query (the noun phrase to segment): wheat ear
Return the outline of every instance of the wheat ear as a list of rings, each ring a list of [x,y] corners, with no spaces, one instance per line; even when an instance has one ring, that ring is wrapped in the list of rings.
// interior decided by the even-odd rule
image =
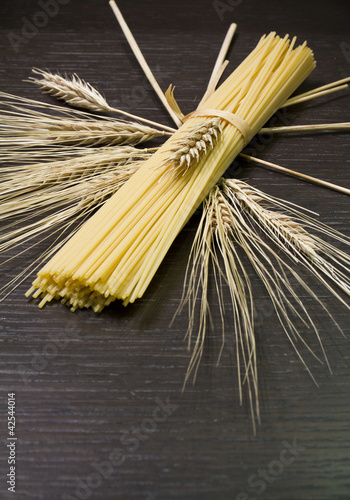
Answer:
[[[59,184],[46,186],[45,188],[21,193],[18,197],[15,192],[13,198],[1,204],[0,222],[8,224],[2,227],[2,233],[0,237],[0,252],[13,246],[14,241],[17,243],[28,237],[28,227],[33,228],[37,228],[35,234],[41,231],[41,227],[46,227],[46,220],[43,218],[31,225],[13,229],[14,223],[14,216],[16,224],[22,224],[36,218],[39,213],[42,217],[48,211],[56,210],[54,218],[59,224],[60,220],[64,221],[68,213],[66,210],[67,206],[77,206],[79,211],[81,206],[86,206],[87,200],[92,203],[91,194],[94,200],[105,199],[108,194],[113,194],[127,180],[138,170],[139,163],[131,163],[118,169],[117,165],[113,170],[97,175],[92,173],[83,179],[76,179],[66,183],[63,186]],[[107,181],[110,181],[110,186],[106,186]]]
[[[1,175],[0,196],[1,194],[0,218],[10,216],[11,212],[7,202],[12,199],[14,199],[13,205],[19,210],[21,205],[20,194],[35,192],[39,188],[42,195],[43,189],[52,185],[60,185],[66,188],[73,184],[83,181],[86,177],[99,176],[108,172],[121,172],[121,170],[131,163],[146,159],[150,157],[152,153],[147,149],[139,149],[127,146],[122,147],[115,147],[90,149],[78,156],[71,158],[53,161],[49,161],[19,165],[16,169],[10,168]],[[24,204],[23,210],[29,208]],[[38,195],[34,195],[33,197],[34,201]]]
[[[327,360],[317,329],[301,299],[296,292],[291,280],[296,280],[298,284],[302,288],[322,306],[331,317],[324,305],[298,274],[284,261],[282,257],[269,246],[253,228],[250,221],[245,217],[238,200],[227,199],[232,221],[231,233],[227,235],[243,249],[256,273],[266,288],[276,314],[287,336],[307,370],[312,375],[296,346],[293,338],[298,338],[313,355],[318,359],[301,335],[298,330],[297,319],[304,325],[313,329],[320,343],[325,360]]]
[[[132,119],[146,123],[154,127],[173,132],[173,129],[155,122],[110,106],[104,97],[90,84],[81,79],[78,75],[73,74],[71,78],[66,77],[46,71],[34,68],[33,72],[41,76],[41,78],[30,77],[29,80],[39,86],[45,92],[56,98],[64,101],[70,105],[96,112],[115,112]]]
[[[219,118],[205,120],[186,131],[186,135],[178,141],[176,145],[172,150],[172,154],[164,161],[169,164],[174,173],[184,175],[189,168],[199,163],[201,159],[206,157],[215,147],[219,139],[222,132]]]
[[[65,78],[58,74],[53,74],[50,72],[35,68],[32,69],[33,73],[40,75],[41,79],[34,77],[30,77],[29,80],[39,86],[45,92],[56,98],[64,101],[73,106],[88,109],[92,111],[109,112],[111,109],[104,97],[92,86],[88,83],[81,79],[75,74],[72,75],[71,79]]]
[[[313,239],[302,226],[288,215],[281,212],[272,211],[265,208],[261,202],[265,199],[260,192],[241,180],[233,179],[224,179],[222,184],[226,197],[231,198],[233,193],[243,208],[257,220],[259,221],[263,229],[273,236],[277,235],[279,243],[281,241],[293,247],[296,251],[301,252],[311,258],[317,257],[316,251],[317,247]]]
[[[8,151],[9,148],[30,147],[49,147],[57,144],[87,146],[138,144],[159,136],[164,136],[163,132],[138,123],[119,121],[111,119],[99,119],[93,118],[87,114],[84,117],[64,114],[64,116],[53,116],[47,113],[32,110],[24,107],[16,106],[13,112],[0,110],[1,125],[0,130],[0,147]]]
[[[94,149],[88,146],[84,147],[54,144],[53,145],[44,147],[36,147],[28,148],[19,146],[8,149],[0,149],[0,162],[3,163],[0,174],[2,179],[4,174],[7,175],[13,173],[14,169],[10,164],[16,163],[21,171],[27,165],[38,163],[47,163],[60,160],[63,161],[73,159],[84,155],[93,153]],[[99,150],[103,150],[108,148],[100,147]]]
[[[344,300],[337,292],[334,287],[338,288],[350,297],[350,279],[349,274],[350,256],[319,237],[311,235],[307,229],[315,229],[328,236],[333,234],[339,240],[339,235],[330,228],[319,223],[315,220],[286,205],[282,200],[275,200],[258,190],[241,181],[234,179],[223,180],[223,188],[226,196],[234,203],[239,203],[241,207],[259,226],[262,231],[290,258],[308,268],[315,276],[339,300],[345,305],[349,307]],[[291,215],[281,212],[282,207],[289,210]],[[341,240],[349,244],[345,237]],[[323,276],[327,276],[329,283]]]

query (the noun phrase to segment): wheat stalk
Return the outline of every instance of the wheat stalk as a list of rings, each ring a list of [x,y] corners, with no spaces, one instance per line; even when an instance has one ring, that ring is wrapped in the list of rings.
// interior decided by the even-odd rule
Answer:
[[[289,126],[269,127],[265,127],[260,130],[259,134],[271,133],[274,134],[284,133],[307,132],[317,132],[340,131],[350,130],[350,122],[340,122],[338,123],[331,123],[321,124],[307,125]]]
[[[207,119],[202,122],[195,125],[190,129],[186,131],[185,136],[180,139],[172,150],[172,154],[166,159],[165,163],[169,164],[174,173],[181,173],[183,176],[189,168],[199,163],[199,161],[207,156],[214,148],[217,143],[222,132],[219,118],[212,119]]]
[[[332,93],[347,89],[348,87],[347,81],[348,83],[350,80],[350,76],[342,80],[336,81],[318,88],[313,89],[307,92],[293,97],[287,100],[281,107],[282,108],[308,101],[322,96],[328,95]]]
[[[187,331],[188,345],[191,349],[193,334],[196,324],[195,318],[198,301],[200,302],[199,319],[198,327],[186,376],[184,387],[192,374],[195,381],[202,356],[208,327],[208,322],[211,323],[211,312],[208,298],[209,276],[209,267],[213,267],[218,303],[218,310],[221,320],[222,327],[221,331],[222,339],[220,352],[218,358],[218,364],[226,341],[225,334],[224,304],[222,294],[222,280],[226,282],[229,287],[232,306],[232,318],[235,335],[235,356],[237,364],[238,387],[241,405],[243,401],[243,384],[247,384],[253,424],[255,430],[255,419],[259,419],[259,410],[257,386],[256,353],[253,330],[252,303],[252,294],[250,281],[235,247],[228,237],[232,230],[232,218],[228,203],[220,191],[217,185],[211,192],[203,204],[203,212],[192,247],[186,273],[184,289],[178,310],[177,315],[188,305],[189,323]],[[222,268],[220,260],[225,264]]]
[[[141,121],[155,127],[168,130],[173,133],[174,129],[155,122],[110,106],[104,97],[90,84],[81,79],[77,74],[73,74],[71,79],[63,77],[58,74],[53,74],[47,71],[34,68],[33,72],[40,75],[41,79],[33,77],[28,78],[30,81],[36,84],[45,92],[56,98],[64,101],[70,105],[96,112],[116,112],[134,120]]]
[[[116,4],[114,0],[110,0],[109,3],[129,44],[130,47],[144,72],[145,75],[158,96],[170,115],[173,120],[178,127],[181,126],[181,122],[177,116],[169,105],[166,98],[163,93],[158,83],[146,61],[136,41],[123,16],[120,10]]]
[[[221,318],[223,345],[225,340],[224,328],[223,281],[227,284],[230,294],[233,313],[233,330],[235,334],[235,345],[239,392],[242,402],[242,385],[247,384],[253,424],[255,429],[255,418],[259,420],[258,383],[256,360],[256,347],[254,334],[253,295],[249,279],[236,247],[243,250],[256,273],[264,285],[283,329],[305,368],[316,383],[295,341],[299,339],[307,350],[317,359],[322,362],[299,332],[297,321],[313,330],[319,343],[324,360],[329,365],[318,330],[293,284],[292,280],[320,305],[339,328],[324,304],[296,271],[285,261],[284,256],[301,263],[338,299],[348,308],[350,307],[324,277],[350,296],[349,269],[350,257],[319,237],[311,235],[307,229],[313,228],[348,245],[350,240],[298,210],[291,204],[271,197],[240,180],[234,179],[221,179],[220,185],[214,187],[203,204],[203,213],[193,244],[186,272],[184,290],[177,314],[187,303],[189,311],[189,324],[187,333],[190,345],[196,323],[195,319],[198,301],[200,303],[198,330],[185,382],[187,382],[193,370],[195,379],[203,352],[208,323],[211,316],[208,299],[209,279],[209,269],[212,264],[218,300],[218,310]],[[254,223],[258,223],[260,230],[273,241],[282,252],[277,252],[254,230]],[[321,254],[336,263],[337,267],[326,260]],[[284,213],[287,208],[290,214]]]
[[[344,194],[350,195],[350,189],[325,181],[324,180],[307,175],[270,162],[241,153],[240,157],[246,159],[244,160],[252,161],[257,164],[291,176],[322,186]]]
[[[64,108],[27,99],[0,92],[0,96],[3,100],[2,104],[11,110],[0,110],[0,147],[11,148],[40,146],[45,147],[51,146],[57,143],[80,145],[94,145],[137,144],[159,136],[170,135],[166,131],[153,128],[142,124],[120,120],[116,120],[108,117],[96,117],[85,112],[74,110],[65,110]],[[59,112],[58,116],[52,115],[51,112]],[[45,112],[37,110],[43,108]]]
[[[270,211],[261,206],[261,202],[269,197],[240,181],[231,179],[222,181],[222,187],[215,186],[203,204],[203,213],[192,248],[186,272],[184,290],[178,312],[188,303],[189,317],[188,335],[190,342],[195,326],[196,305],[200,302],[199,325],[194,347],[186,378],[186,382],[192,371],[197,373],[203,350],[210,313],[208,300],[209,268],[212,263],[219,305],[218,306],[223,326],[224,322],[224,311],[222,285],[224,281],[227,285],[230,293],[233,313],[233,330],[235,334],[235,347],[240,397],[242,402],[242,385],[247,384],[250,405],[253,423],[255,430],[255,418],[259,421],[258,381],[256,361],[256,346],[254,334],[253,303],[253,295],[250,281],[238,252],[238,246],[243,250],[256,273],[264,285],[283,329],[299,358],[312,378],[316,382],[301,353],[296,344],[295,339],[299,340],[316,359],[322,362],[299,332],[297,320],[306,326],[312,328],[318,340],[324,360],[328,362],[319,333],[301,298],[295,290],[292,280],[321,305],[328,315],[333,318],[323,303],[295,270],[287,264],[281,255],[273,250],[255,230],[249,218],[257,204],[265,212],[260,217],[260,225],[266,234],[276,235],[275,241],[285,241],[284,248],[293,241],[299,239],[297,247],[299,251],[313,256],[320,248],[318,240],[308,236],[305,230],[290,217],[281,217],[279,212],[275,219]]]

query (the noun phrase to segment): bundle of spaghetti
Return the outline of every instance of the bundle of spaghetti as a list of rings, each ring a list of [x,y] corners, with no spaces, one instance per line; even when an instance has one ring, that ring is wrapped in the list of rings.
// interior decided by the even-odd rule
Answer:
[[[180,128],[124,185],[60,250],[40,271],[27,296],[42,297],[39,307],[54,299],[60,299],[74,310],[79,307],[92,307],[97,312],[117,298],[123,300],[125,305],[142,296],[175,238],[200,204],[235,158],[250,140],[282,105],[311,72],[315,65],[312,51],[304,44],[294,49],[296,39],[281,38],[274,33],[262,37],[257,46],[217,90],[201,105],[199,110],[187,116]],[[173,152],[182,147],[187,139],[191,145],[188,155],[195,157],[196,148],[205,141],[197,140],[198,131],[207,120],[214,117],[220,118],[220,133],[217,141],[195,160],[194,164],[180,173]]]

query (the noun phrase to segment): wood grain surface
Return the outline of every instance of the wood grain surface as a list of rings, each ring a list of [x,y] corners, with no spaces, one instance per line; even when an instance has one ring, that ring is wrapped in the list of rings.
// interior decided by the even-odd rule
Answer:
[[[175,499],[262,500],[345,500],[350,498],[350,374],[349,315],[347,309],[331,298],[310,276],[302,273],[328,307],[348,338],[344,338],[319,305],[301,293],[318,326],[334,374],[309,355],[306,360],[318,383],[317,389],[295,354],[269,304],[265,290],[252,275],[257,311],[256,331],[262,422],[253,436],[247,398],[240,408],[234,354],[234,334],[229,320],[226,325],[227,342],[220,365],[215,366],[220,346],[219,313],[213,292],[212,306],[214,329],[209,335],[197,382],[181,391],[190,356],[184,338],[188,322],[185,313],[168,326],[179,304],[187,259],[198,221],[197,213],[177,238],[143,299],[126,308],[117,302],[98,315],[89,310],[72,313],[59,302],[40,310],[23,296],[30,283],[30,277],[0,305],[1,326],[0,391],[0,498],[51,500]],[[350,75],[349,1],[345,0],[326,1],[192,0],[120,0],[119,5],[163,90],[174,83],[178,100],[185,114],[193,110],[203,94],[222,41],[231,21],[239,24],[230,55],[230,71],[251,51],[262,34],[274,30],[307,39],[316,56],[317,68],[299,90],[304,91]],[[106,0],[54,0],[50,18],[38,14],[49,1],[0,0],[0,90],[48,102],[53,100],[25,81],[33,66],[69,74],[74,72],[98,88],[111,104],[168,125],[173,125],[136,63]],[[333,133],[280,136],[264,144],[253,142],[256,156],[350,188],[349,133]],[[349,235],[349,197],[248,164],[240,163],[234,173],[259,188],[319,213],[320,220]],[[350,95],[347,91],[290,108],[290,123],[297,124],[349,121]],[[16,391],[17,443],[16,494],[7,491],[7,393]],[[3,286],[45,248],[46,243],[1,267],[1,282]],[[30,38],[23,38],[22,29],[34,20],[42,25]],[[317,341],[307,329],[301,328],[302,335],[317,349]],[[17,52],[11,43],[10,33],[22,36]]]

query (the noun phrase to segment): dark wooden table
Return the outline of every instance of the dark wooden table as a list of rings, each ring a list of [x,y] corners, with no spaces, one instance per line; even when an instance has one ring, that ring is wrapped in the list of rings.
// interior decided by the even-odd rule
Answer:
[[[71,312],[58,302],[42,310],[24,297],[30,278],[1,304],[0,411],[1,415],[0,498],[37,499],[139,499],[302,500],[337,500],[350,498],[350,346],[316,303],[303,298],[317,322],[334,375],[309,355],[307,362],[319,385],[317,389],[283,333],[276,317],[268,309],[265,291],[253,277],[258,314],[256,331],[261,405],[261,424],[253,436],[247,401],[239,407],[232,327],[227,323],[227,345],[219,367],[215,366],[220,345],[219,318],[215,300],[213,306],[215,332],[210,334],[196,384],[180,392],[190,357],[184,337],[187,325],[186,313],[169,326],[180,300],[185,267],[198,220],[195,216],[176,240],[143,299],[127,308],[115,303],[98,316],[91,311]],[[120,0],[119,4],[145,56],[164,90],[173,82],[179,103],[185,112],[193,110],[204,91],[222,41],[230,22],[238,22],[238,29],[230,55],[231,70],[248,54],[262,34],[273,30],[306,39],[314,51],[318,66],[301,89],[306,90],[350,75],[349,3],[345,0],[327,1],[192,0],[162,1]],[[143,76],[105,0],[52,0],[50,18],[38,14],[49,1],[2,0],[0,8],[0,90],[32,98],[53,102],[24,80],[29,76],[33,66],[77,74],[96,86],[112,104],[169,125],[173,125]],[[279,136],[255,153],[260,157],[350,188],[349,135],[342,133]],[[346,196],[251,165],[241,164],[240,176],[257,187],[319,213],[321,220],[349,235],[349,200]],[[350,95],[347,91],[292,108],[292,124],[349,121]],[[16,391],[17,431],[16,495],[7,491],[7,393]],[[345,334],[349,335],[349,312],[316,284],[314,288],[330,309]],[[29,256],[24,255],[1,268],[2,285],[27,265]],[[42,26],[28,38],[23,38],[22,29],[34,19]],[[300,332],[316,347],[315,339],[305,328]]]

